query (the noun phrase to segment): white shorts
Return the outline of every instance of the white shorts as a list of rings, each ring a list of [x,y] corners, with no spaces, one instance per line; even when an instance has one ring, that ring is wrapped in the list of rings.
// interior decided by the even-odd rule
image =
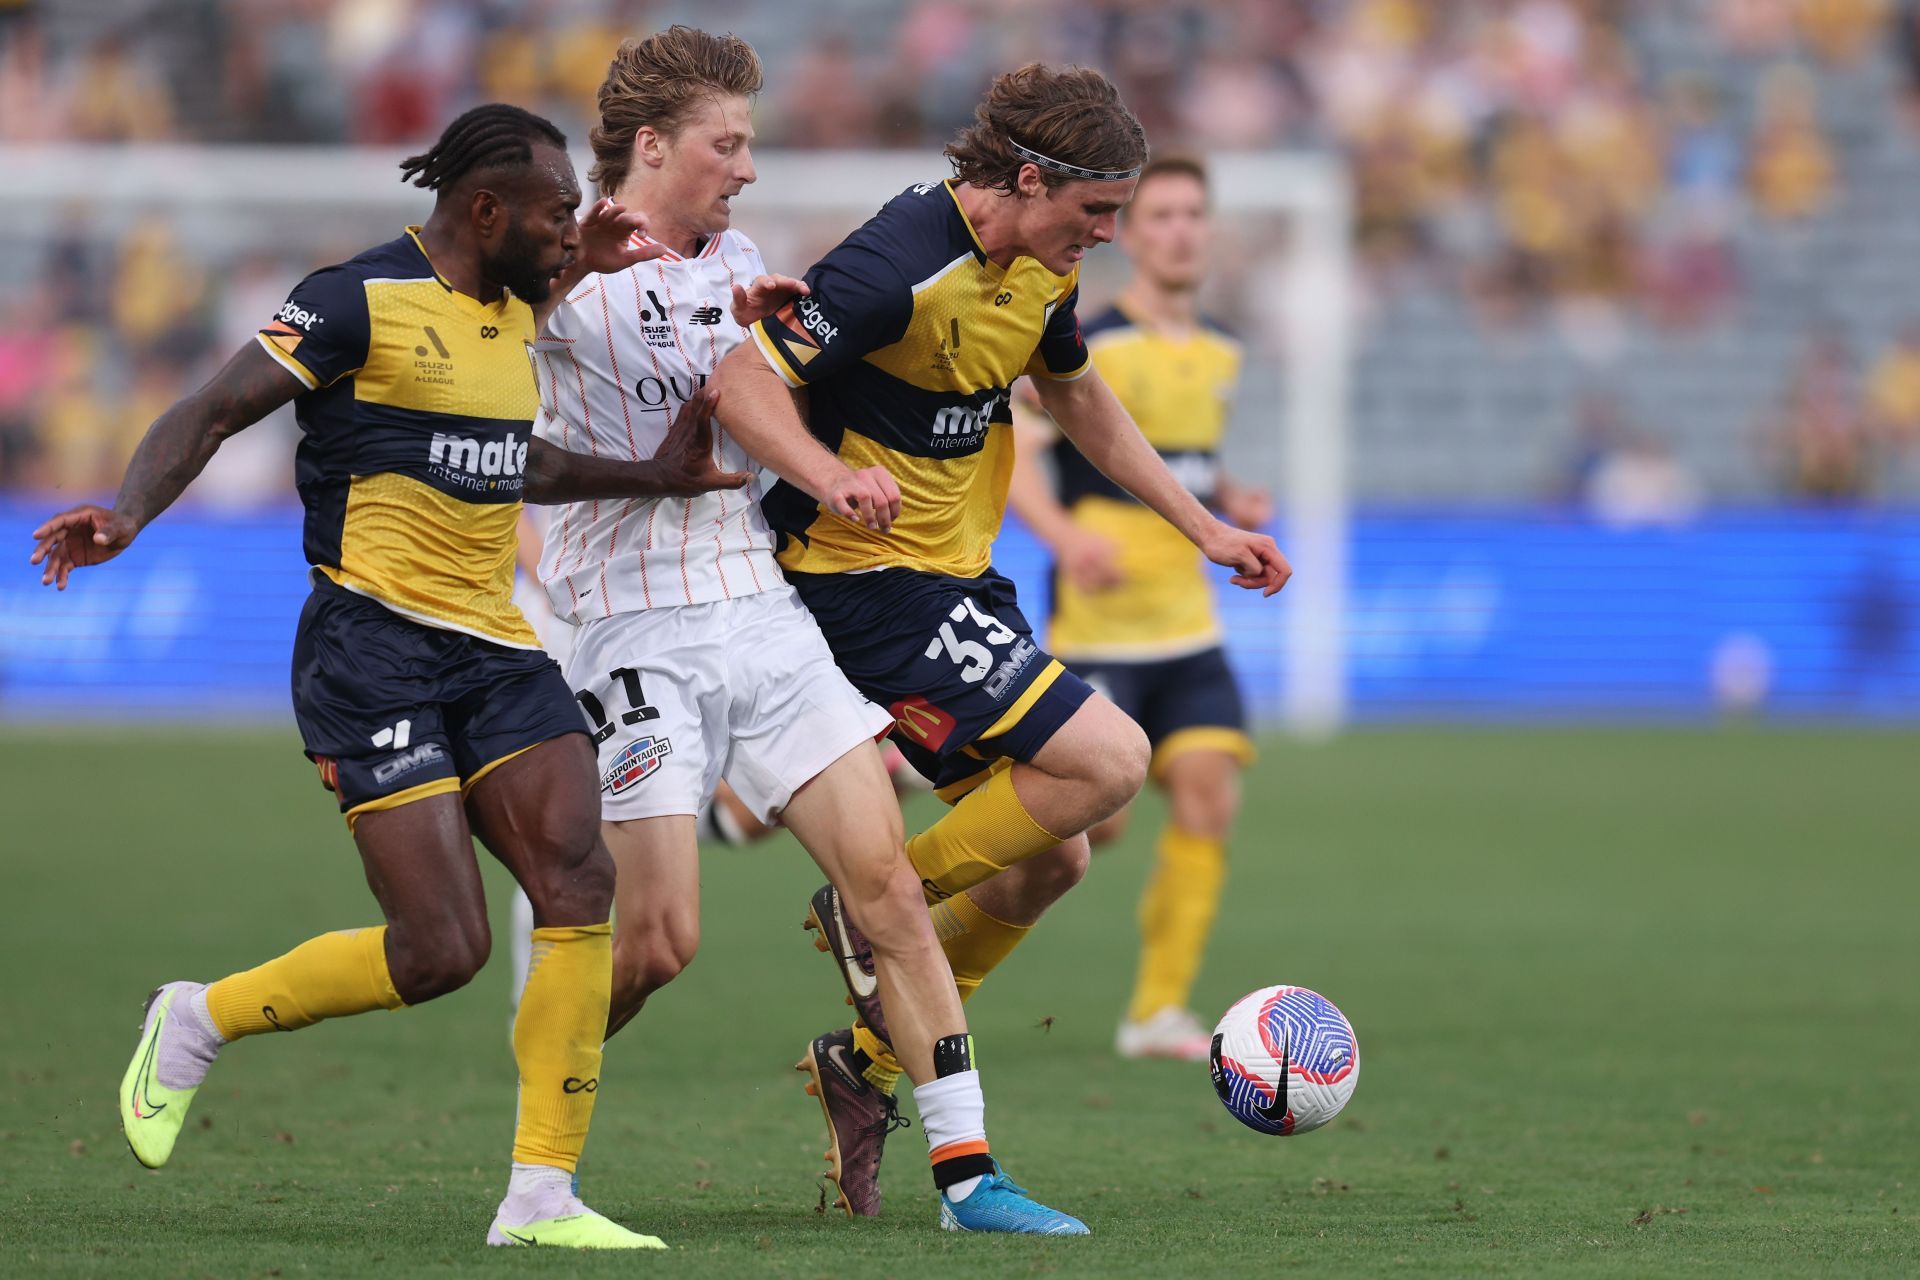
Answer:
[[[861,696],[840,672],[814,620],[790,585],[730,600],[618,614],[579,626],[565,672],[593,726],[602,784],[602,816],[611,821],[697,813],[723,777],[755,815],[771,823],[796,791],[842,755],[888,730],[893,716]]]

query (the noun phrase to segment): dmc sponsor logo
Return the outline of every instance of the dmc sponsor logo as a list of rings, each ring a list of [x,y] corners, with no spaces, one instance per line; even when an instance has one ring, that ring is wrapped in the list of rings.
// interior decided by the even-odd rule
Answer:
[[[615,757],[602,776],[602,789],[610,794],[617,794],[645,779],[659,769],[664,758],[672,753],[670,739],[649,736],[638,739],[624,747]]]
[[[817,302],[810,297],[798,300],[793,306],[803,328],[816,337],[823,347],[831,343],[838,335],[838,328],[828,320]]]
[[[373,768],[372,775],[376,785],[384,786],[398,778],[423,767],[438,763],[445,759],[445,754],[439,745],[428,742],[394,756]]]
[[[292,302],[287,302],[276,314],[275,318],[281,322],[298,328],[303,332],[310,332],[314,325],[324,323],[324,317]]]
[[[1002,699],[1017,678],[1039,653],[1037,646],[1029,639],[1022,638],[1014,645],[1007,658],[1000,663],[986,680],[983,687],[988,696],[997,701]]]
[[[444,478],[467,487],[498,488],[505,478],[520,478],[525,471],[529,442],[521,440],[510,430],[503,439],[483,442],[474,438],[438,432],[434,433],[429,444],[429,466]],[[520,484],[514,483],[506,487],[518,488]]]

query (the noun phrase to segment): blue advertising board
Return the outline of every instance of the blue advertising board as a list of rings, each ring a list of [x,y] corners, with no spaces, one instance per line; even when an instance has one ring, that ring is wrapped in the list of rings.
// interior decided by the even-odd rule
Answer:
[[[1353,524],[1346,618],[1350,705],[1355,719],[1702,719],[1733,707],[1789,716],[1920,718],[1920,514],[1757,510],[1713,512],[1677,528],[1613,529],[1573,516],[1544,512],[1365,512]],[[126,556],[104,568],[79,571],[65,594],[43,588],[25,562],[30,530],[48,508],[0,502],[0,546],[15,548],[15,568],[0,574],[0,718],[285,715],[291,634],[307,589],[297,510],[221,518],[183,510],[157,521]],[[1220,576],[1230,650],[1258,719],[1276,718],[1284,685],[1286,593],[1270,601],[1226,587]],[[1045,560],[1031,537],[1010,521],[998,555],[1036,621],[1045,613]]]

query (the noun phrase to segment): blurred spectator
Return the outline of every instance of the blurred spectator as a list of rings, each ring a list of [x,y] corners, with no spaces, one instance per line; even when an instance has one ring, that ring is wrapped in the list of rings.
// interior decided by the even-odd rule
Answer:
[[[1790,382],[1771,445],[1784,470],[1785,487],[1792,496],[1818,503],[1836,504],[1856,501],[1865,495],[1869,477],[1869,443],[1845,343],[1833,332],[1818,332],[1811,336]]]
[[[1812,50],[1829,63],[1844,65],[1857,62],[1874,38],[1885,28],[1889,7],[1886,0],[1797,0],[1796,17],[1801,37]]]
[[[1878,437],[1909,446],[1920,444],[1920,322],[1909,322],[1897,342],[1882,355],[1869,378],[1868,403],[1870,422]]]
[[[1629,528],[1676,525],[1694,516],[1700,504],[1700,487],[1665,444],[1630,423],[1615,396],[1603,391],[1588,391],[1578,403],[1573,452],[1561,489],[1563,497],[1612,527]]]
[[[173,104],[163,78],[151,62],[118,34],[101,37],[69,68],[59,92],[64,104],[64,135],[74,141],[101,143],[157,142],[172,136]]]
[[[1814,81],[1801,68],[1784,66],[1771,70],[1763,82],[1760,113],[1753,140],[1748,186],[1761,213],[1780,220],[1802,220],[1816,214],[1828,204],[1835,175],[1833,158],[1818,124]]]

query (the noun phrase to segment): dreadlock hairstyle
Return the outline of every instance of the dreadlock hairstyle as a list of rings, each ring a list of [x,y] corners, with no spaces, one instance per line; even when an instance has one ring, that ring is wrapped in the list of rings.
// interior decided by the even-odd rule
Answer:
[[[492,102],[468,110],[450,124],[430,150],[401,161],[403,181],[441,194],[470,172],[525,167],[532,162],[533,145],[541,143],[564,149],[567,139],[552,122],[514,105]]]

